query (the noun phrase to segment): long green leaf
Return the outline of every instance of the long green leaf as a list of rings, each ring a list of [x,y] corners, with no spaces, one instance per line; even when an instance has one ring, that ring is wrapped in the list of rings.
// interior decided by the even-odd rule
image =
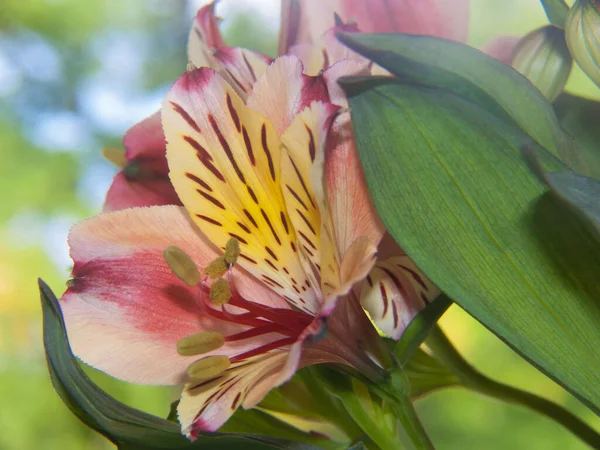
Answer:
[[[539,368],[563,385],[596,411],[600,411],[600,264],[600,245],[586,227],[556,198],[545,193],[545,188],[529,171],[519,151],[525,137],[521,129],[449,91],[420,86],[388,78],[379,81],[347,80],[343,85],[349,96],[353,124],[360,156],[375,205],[388,230],[427,276],[455,301]],[[565,167],[553,157],[543,163],[551,170],[561,170]]]
[[[179,425],[137,410],[119,402],[104,392],[85,375],[71,351],[68,341],[64,322],[58,301],[46,284],[39,280],[44,324],[44,343],[49,370],[53,385],[62,399],[69,408],[83,423],[102,434],[121,449],[129,450],[196,449],[242,449],[249,450],[278,449],[317,450],[315,446],[265,438],[213,434],[209,436],[202,436],[193,443],[181,435]]]
[[[561,127],[575,139],[578,147],[586,164],[577,171],[583,175],[592,177],[600,180],[600,102],[590,100],[566,94],[562,94],[553,104],[555,110]]]
[[[600,181],[592,178],[586,177],[569,170],[558,172],[551,172],[544,169],[539,161],[539,157],[533,149],[526,146],[523,151],[527,163],[532,170],[540,180],[545,183],[558,198],[565,202],[568,207],[583,220],[588,224],[595,235],[600,239]]]
[[[431,37],[400,34],[381,34],[339,33],[340,40],[351,48],[367,57],[399,77],[413,82],[451,91],[483,108],[505,121],[514,123],[538,143],[549,151],[558,156],[576,171],[583,173],[584,161],[572,138],[561,130],[552,107],[538,90],[534,88],[528,80],[512,68],[471,47],[459,43]]]

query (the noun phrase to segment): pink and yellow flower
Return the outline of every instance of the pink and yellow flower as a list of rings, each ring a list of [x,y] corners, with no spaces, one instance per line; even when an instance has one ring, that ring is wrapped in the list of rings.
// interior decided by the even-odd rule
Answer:
[[[284,22],[297,32],[283,31],[283,47],[291,53],[272,60],[249,50],[227,47],[219,33],[212,3],[198,12],[189,39],[190,68],[178,79],[163,102],[160,118],[156,114],[129,131],[124,143],[140,158],[146,148],[154,155],[168,163],[170,181],[162,196],[116,196],[123,184],[117,177],[107,200],[108,209],[116,209],[75,225],[68,238],[75,267],[61,302],[73,351],[87,363],[116,377],[136,383],[185,385],[178,411],[183,433],[193,438],[202,430],[217,430],[239,406],[252,408],[274,387],[286,382],[299,367],[326,362],[345,364],[375,378],[382,371],[381,339],[362,309],[391,337],[398,338],[415,314],[439,292],[386,234],[370,199],[358,157],[344,95],[335,81],[342,75],[369,74],[370,63],[334,41],[332,28],[317,38],[300,30],[312,28],[305,2],[285,2],[283,12]],[[341,18],[357,13],[365,2],[340,2]],[[420,17],[416,2],[398,2],[398,10]],[[335,28],[361,28],[360,17],[355,25],[333,24]],[[293,11],[301,21],[289,20]],[[307,38],[311,48],[298,41]],[[368,24],[375,26],[378,14]]]

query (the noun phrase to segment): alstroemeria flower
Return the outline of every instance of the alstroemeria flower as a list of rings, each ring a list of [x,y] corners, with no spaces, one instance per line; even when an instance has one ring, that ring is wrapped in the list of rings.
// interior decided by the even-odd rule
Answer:
[[[360,305],[369,311],[373,320],[389,335],[397,339],[409,321],[439,291],[426,280],[393,241],[388,245],[383,227],[371,202],[356,150],[345,98],[336,81],[341,75],[368,74],[369,63],[356,55],[329,58],[331,65],[314,77],[306,74],[301,59],[290,54],[271,61],[247,50],[222,47],[211,5],[199,12],[190,35],[190,59],[213,67],[190,68],[173,86],[162,105],[161,118],[166,141],[169,176],[182,207],[156,206],[105,213],[75,226],[68,237],[75,268],[61,302],[73,351],[85,362],[118,378],[137,383],[185,385],[178,411],[183,433],[193,438],[202,430],[217,430],[239,406],[249,408],[257,404],[269,390],[289,379],[298,368],[315,363],[331,362],[348,365],[372,377],[381,369],[380,339]],[[208,275],[192,283],[175,275],[164,251],[175,246],[190,257],[184,271],[201,269]],[[232,241],[241,248],[233,263],[224,257]],[[212,278],[210,267],[228,262],[223,274]]]

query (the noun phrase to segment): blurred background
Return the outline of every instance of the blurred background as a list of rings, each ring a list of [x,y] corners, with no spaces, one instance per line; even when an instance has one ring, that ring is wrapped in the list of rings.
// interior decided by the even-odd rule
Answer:
[[[71,264],[65,239],[71,223],[100,212],[105,193],[116,170],[99,155],[103,146],[118,146],[125,129],[157,110],[161,99],[173,81],[185,69],[187,32],[192,16],[203,1],[165,0],[0,0],[0,176],[0,326],[0,450],[109,449],[113,446],[80,424],[63,405],[49,383],[41,341],[41,321],[36,279],[41,276],[60,296]],[[449,389],[416,402],[423,421],[439,450],[462,449],[581,449],[586,448],[557,425],[522,408],[499,403],[459,389]],[[535,370],[455,305],[443,318],[442,325],[465,356],[487,374],[559,402],[600,428],[600,421],[560,387]],[[221,25],[228,42],[275,55],[279,13],[278,0],[223,0],[216,11],[226,19]],[[470,43],[478,48],[496,34],[522,34],[547,22],[538,0],[472,0]],[[170,390],[129,385],[89,370],[99,384],[125,403],[164,417],[174,396]],[[570,80],[567,90],[588,97],[598,96],[598,89],[576,68]]]

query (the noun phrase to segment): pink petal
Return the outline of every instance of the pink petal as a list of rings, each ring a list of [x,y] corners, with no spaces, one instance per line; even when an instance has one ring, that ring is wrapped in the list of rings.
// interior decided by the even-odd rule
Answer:
[[[349,20],[353,18],[357,22],[359,31],[369,33],[381,33],[392,32],[434,36],[454,40],[461,42],[466,42],[468,33],[469,0],[344,0],[344,10],[342,19]]]
[[[130,161],[139,157],[162,159],[165,173],[168,171],[165,155],[166,151],[166,143],[161,122],[161,111],[157,112],[133,126],[127,131],[123,138],[123,145],[125,149],[126,159]]]
[[[129,129],[123,138],[127,166],[116,175],[109,189],[104,206],[104,211],[109,211],[140,206],[166,205],[170,204],[177,205],[181,204],[168,178],[168,168],[166,158],[166,142],[162,128],[160,110]]]
[[[518,36],[496,36],[482,47],[481,51],[498,60],[508,65],[511,65],[513,52],[518,43],[522,38]]]
[[[308,75],[316,75],[339,61],[352,60],[357,62],[366,67],[370,65],[369,60],[351,50],[337,39],[336,33],[339,31],[352,32],[358,31],[355,25],[341,25],[330,28],[317,40],[311,44],[299,44],[290,48],[290,53],[296,55],[302,62],[304,66],[304,73]]]
[[[223,76],[242,98],[246,98],[252,90],[255,83],[264,73],[271,62],[271,59],[259,53],[250,50],[239,48],[222,47],[214,53],[214,58],[217,62],[215,66],[219,73]]]
[[[282,0],[281,13],[281,26],[279,40],[279,54],[281,55],[289,53],[290,48],[298,44],[316,42],[322,35],[327,30],[334,26],[334,16],[335,12],[339,13],[342,9],[343,0],[322,0],[318,2],[307,0]]]
[[[165,262],[162,253],[167,246],[176,245],[184,249],[201,268],[219,254],[194,227],[183,208],[172,206],[157,207],[137,208],[102,214],[73,226],[69,236],[69,243],[74,264],[73,277],[61,301],[70,341],[75,354],[85,362],[123,380],[148,384],[177,384],[184,381],[185,370],[192,360],[177,354],[176,342],[185,336],[206,330],[222,332],[227,335],[241,330],[236,326],[228,327],[215,319],[202,314],[197,305],[198,290],[185,285],[173,274]],[[266,305],[286,308],[286,303],[269,289],[238,268],[235,277],[237,289],[246,297],[258,299]],[[220,350],[232,355],[248,349],[234,346]]]
[[[392,32],[435,36],[466,43],[468,31],[469,0],[323,0],[316,2],[309,0],[291,0],[284,3],[282,9],[282,21],[284,28],[281,35],[280,50],[288,51],[293,45],[306,42],[316,42],[326,31],[335,26],[334,12],[338,14],[344,23],[356,22],[361,32],[372,33]]]
[[[188,43],[188,58],[195,67],[214,67],[215,61],[213,56],[214,50],[226,46],[224,41],[220,34],[218,27],[219,21],[214,12],[217,1],[215,0],[198,11],[195,17],[189,34]]]
[[[368,311],[372,320],[389,336],[394,339],[398,340],[414,316],[423,309],[427,303],[439,295],[440,291],[423,275],[407,256],[397,256],[378,262],[367,278],[367,282],[363,284],[360,301],[362,306]]]
[[[297,114],[314,101],[329,101],[326,87],[321,77],[310,77],[303,74],[303,66],[299,59],[293,56],[284,56],[276,59],[267,69],[263,75],[257,82],[247,102],[248,107],[264,115],[270,120],[278,134],[282,134],[287,127],[291,124],[292,120]]]
[[[167,175],[161,176],[151,176],[146,178],[128,179],[124,171],[120,171],[114,178],[110,187],[107,193],[103,211],[106,212],[128,208],[144,206],[177,205],[182,205]]]

